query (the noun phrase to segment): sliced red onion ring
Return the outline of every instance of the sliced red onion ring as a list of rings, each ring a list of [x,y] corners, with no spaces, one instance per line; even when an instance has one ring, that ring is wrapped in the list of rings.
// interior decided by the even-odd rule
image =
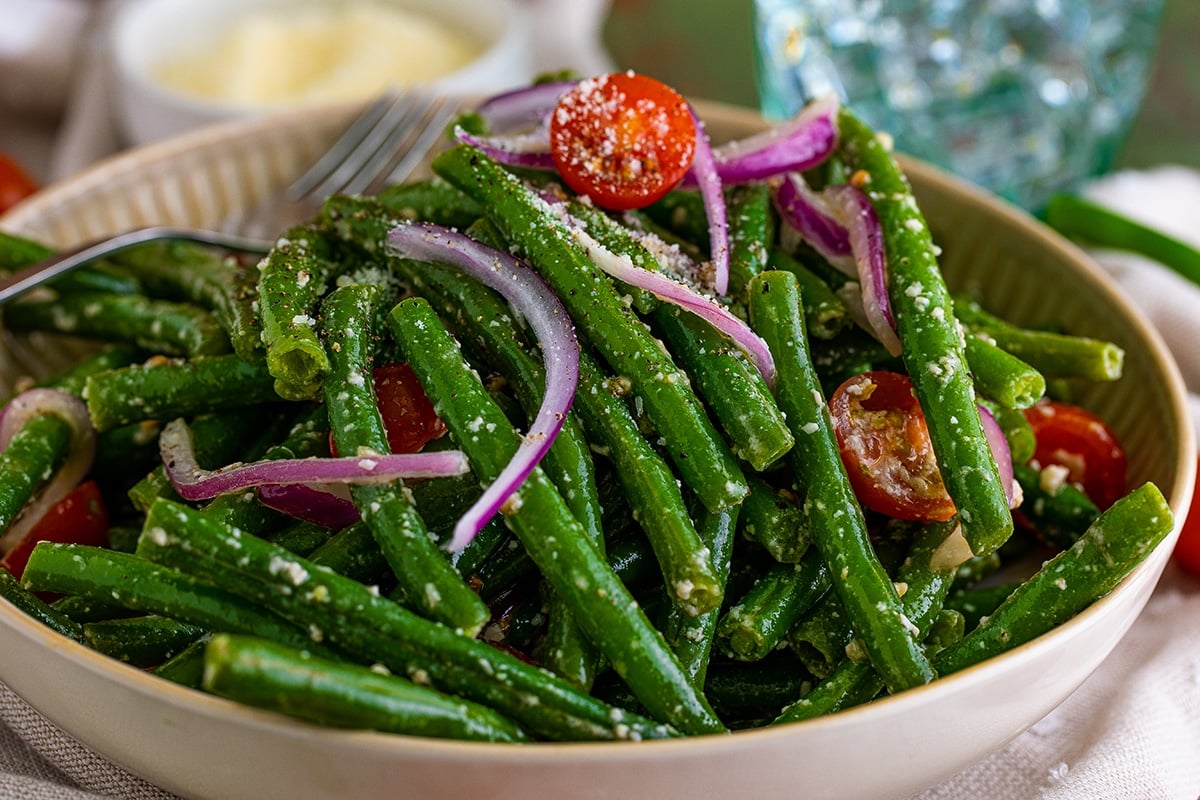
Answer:
[[[184,420],[176,419],[164,426],[159,437],[159,445],[166,472],[177,492],[184,500],[195,501],[270,484],[276,485],[385,482],[399,478],[419,478],[463,475],[469,471],[469,466],[462,452],[453,450],[404,454],[376,454],[327,458],[279,459],[232,465],[215,470],[205,470],[197,463],[190,429]]]
[[[13,438],[30,419],[48,414],[57,415],[67,423],[71,431],[68,454],[64,463],[46,485],[31,498],[0,538],[0,554],[10,551],[44,515],[78,485],[92,467],[96,445],[96,433],[85,405],[78,397],[60,390],[45,388],[35,388],[17,395],[0,412],[0,451],[6,449]]]
[[[460,126],[455,129],[454,134],[458,141],[478,148],[496,162],[509,166],[551,171],[556,168],[550,149],[548,135],[544,127],[526,134],[501,136],[479,136],[469,133]]]
[[[871,331],[893,356],[901,353],[901,344],[895,330],[895,324],[888,293],[886,261],[883,232],[876,210],[866,195],[856,187],[848,184],[829,187],[824,193],[836,218],[847,230],[861,288],[863,307]]]
[[[850,235],[845,226],[837,220],[825,197],[812,190],[798,174],[790,174],[785,177],[775,192],[775,202],[784,222],[797,232],[802,239],[806,242],[832,265],[848,275],[857,277],[857,270],[851,245]]]
[[[450,229],[428,224],[413,223],[399,226],[390,232],[388,243],[400,256],[454,266],[498,292],[507,299],[525,319],[535,334],[543,354],[546,376],[546,387],[543,401],[514,457],[456,524],[449,550],[457,550],[466,545],[506,503],[540,461],[555,439],[572,404],[578,380],[579,344],[570,318],[558,298],[531,269],[507,253],[486,246]]]
[[[713,298],[701,293],[665,274],[637,267],[629,257],[615,254],[587,233],[580,221],[568,218],[568,231],[598,267],[615,279],[650,292],[663,300],[679,306],[700,317],[731,338],[756,367],[768,385],[773,388],[775,376],[775,368],[773,358],[767,345],[748,325]]]
[[[705,126],[693,109],[689,107],[696,129],[696,146],[689,174],[694,176],[703,200],[708,223],[710,242],[710,256],[714,270],[714,287],[717,295],[725,295],[728,290],[729,266],[729,250],[727,216],[721,177],[717,171],[709,138]]]
[[[1021,501],[1015,479],[1010,447],[1001,427],[991,412],[985,407],[979,404],[978,409],[983,430],[996,463],[1010,508],[1016,508]]]
[[[353,502],[347,497],[322,488],[298,484],[286,485],[268,485],[257,486],[257,496],[264,505],[300,520],[310,522],[332,530],[340,530],[359,521],[361,517]]]
[[[525,129],[544,123],[564,93],[577,84],[573,80],[541,83],[497,94],[486,99],[475,109],[484,120],[492,134],[504,134]]]
[[[801,172],[822,164],[834,151],[838,140],[837,117],[840,105],[836,95],[828,95],[807,105],[798,115],[763,132],[750,137],[725,143],[714,149],[714,161],[723,182],[733,184],[765,179],[793,172]]]

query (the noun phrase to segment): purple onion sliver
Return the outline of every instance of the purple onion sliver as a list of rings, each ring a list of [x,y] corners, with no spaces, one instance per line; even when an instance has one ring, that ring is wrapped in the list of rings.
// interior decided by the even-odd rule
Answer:
[[[636,267],[628,257],[619,256],[606,248],[587,233],[577,220],[569,227],[572,235],[598,267],[615,279],[648,291],[663,300],[674,304],[700,317],[732,339],[751,361],[770,388],[774,386],[775,370],[773,358],[765,342],[742,320],[712,298],[702,294],[662,273]]]
[[[793,172],[802,172],[819,165],[831,156],[838,142],[837,117],[840,103],[834,94],[811,102],[793,118],[756,135],[724,144],[714,149],[716,167],[723,182],[733,184],[766,179]]]
[[[197,464],[190,429],[181,418],[164,425],[159,438],[160,451],[167,475],[181,498],[191,501],[200,500],[270,484],[278,485],[381,482],[402,478],[426,478],[462,475],[470,470],[462,451],[453,450],[403,454],[386,454],[327,458],[281,459],[233,465],[215,470],[204,470]]]
[[[710,141],[705,126],[693,109],[689,107],[696,129],[696,145],[690,172],[695,178],[704,203],[710,236],[710,256],[714,270],[714,287],[717,295],[725,295],[728,290],[729,268],[729,249],[727,215],[721,178],[717,172]]]
[[[457,140],[477,148],[499,163],[512,166],[549,171],[555,170],[555,164],[550,150],[548,138],[538,136],[533,134],[509,137],[495,136],[483,137],[472,134],[459,127],[454,132]]]
[[[849,233],[843,224],[832,216],[824,198],[811,190],[799,175],[788,175],[779,186],[775,193],[775,202],[783,221],[797,232],[806,242],[832,265],[847,275],[857,278],[857,270],[852,251]]]
[[[262,504],[296,519],[313,523],[331,530],[340,530],[359,521],[361,516],[351,500],[308,485],[264,485],[257,487],[257,494]]]
[[[883,231],[874,206],[861,190],[851,185],[838,185],[826,189],[825,194],[830,200],[830,206],[847,230],[861,288],[864,312],[873,333],[893,356],[901,353],[901,344],[895,330],[894,318],[888,294],[887,270]]]
[[[458,232],[432,224],[412,223],[393,228],[388,239],[389,244],[400,256],[454,266],[504,296],[524,318],[534,333],[543,355],[546,377],[546,388],[543,401],[514,457],[456,524],[449,550],[457,550],[465,546],[504,505],[537,465],[553,443],[572,404],[577,383],[579,346],[571,320],[561,302],[535,272],[508,253],[488,247]]]
[[[506,133],[527,128],[544,122],[555,107],[562,95],[576,85],[572,80],[536,84],[496,94],[484,100],[475,110],[485,120],[491,133]]]
[[[36,388],[21,393],[11,399],[0,414],[0,451],[6,449],[13,438],[29,420],[47,414],[57,415],[70,427],[71,435],[66,459],[46,485],[34,495],[0,537],[0,553],[7,552],[55,505],[79,484],[91,469],[96,451],[96,432],[86,407],[81,399],[64,391],[48,388]]]
[[[1002,429],[995,417],[985,406],[977,406],[983,430],[996,463],[1010,508],[1014,508],[1018,503],[1015,486],[1014,473],[1010,447]]]

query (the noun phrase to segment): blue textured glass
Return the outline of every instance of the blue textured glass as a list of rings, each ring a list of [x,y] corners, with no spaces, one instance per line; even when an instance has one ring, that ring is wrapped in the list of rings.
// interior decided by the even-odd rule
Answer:
[[[1053,191],[1074,188],[1081,180],[1110,168],[1142,100],[1164,0],[756,0],[757,72],[762,109],[769,118],[786,118],[814,97],[834,91],[870,124],[895,136],[897,149],[935,163],[1028,208],[1037,208]]]

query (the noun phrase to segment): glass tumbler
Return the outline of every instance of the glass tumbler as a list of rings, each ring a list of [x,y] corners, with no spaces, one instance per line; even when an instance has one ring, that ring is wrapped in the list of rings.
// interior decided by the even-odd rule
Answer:
[[[1075,188],[1081,181],[1110,168],[1133,121],[1146,86],[1164,0],[755,0],[756,66],[762,110],[769,118],[787,118],[812,98],[834,92],[865,121],[893,135],[898,150],[929,161],[1035,212],[1053,192]]]

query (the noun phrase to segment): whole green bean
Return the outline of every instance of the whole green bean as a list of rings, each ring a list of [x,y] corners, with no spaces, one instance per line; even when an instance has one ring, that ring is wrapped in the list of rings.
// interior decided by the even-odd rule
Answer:
[[[487,707],[443,694],[400,677],[378,673],[369,667],[323,659],[262,639],[218,633],[206,645],[202,686],[205,690],[246,704],[275,711],[322,725],[375,730],[419,736],[498,742],[525,742],[530,738],[511,722]]]
[[[534,469],[508,504],[507,522],[548,582],[569,605],[578,622],[642,701],[654,715],[686,733],[708,733],[724,730],[701,695],[693,687],[675,657],[570,512],[540,469]],[[445,423],[466,454],[474,472],[484,480],[494,480],[518,449],[517,435],[496,405],[487,396],[475,373],[465,364],[456,345],[425,301],[411,297],[397,305],[388,318],[389,325]],[[479,430],[492,431],[486,437],[477,435]]]
[[[85,392],[87,405],[95,428],[102,431],[145,420],[168,420],[177,417],[190,417],[207,412],[239,408],[280,400],[274,389],[273,379],[264,366],[247,362],[234,355],[198,357],[187,360],[153,359],[145,363],[94,374],[87,378]]]
[[[980,396],[989,399],[1002,406],[1013,409],[1027,408],[1042,398],[1046,389],[1045,377],[1030,365],[998,346],[988,339],[977,335],[968,335],[965,340],[966,344],[965,352],[967,361]]]
[[[154,299],[135,294],[123,294],[70,292],[53,299],[21,301],[6,307],[4,320],[7,328],[14,331],[44,331],[131,344],[152,352],[175,356],[217,355],[230,351],[229,339],[224,330],[208,312],[194,305]]]
[[[975,554],[985,554],[998,548],[1012,533],[1013,523],[1004,489],[976,408],[976,397],[953,304],[938,265],[937,250],[905,176],[885,141],[844,106],[839,113],[839,151],[853,179],[863,178],[863,188],[876,211],[882,226],[888,273],[888,292],[905,365],[924,415],[944,483],[958,510],[965,539]]]
[[[814,550],[796,564],[774,564],[756,581],[747,594],[731,606],[721,621],[717,631],[723,650],[735,659],[756,662],[778,647],[788,632],[812,606],[824,596],[831,586],[829,571],[823,558]]]
[[[752,325],[770,346],[778,372],[776,399],[797,439],[792,455],[794,478],[811,526],[814,543],[827,564],[832,585],[875,666],[894,692],[929,682],[935,676],[904,615],[897,591],[872,548],[863,512],[851,488],[832,428],[832,421],[810,359],[796,281],[790,273],[774,270],[759,274],[751,283],[750,304]]]
[[[483,602],[459,576],[432,538],[401,480],[390,483],[352,484],[349,493],[397,578],[406,603],[420,613],[474,636],[491,616]],[[367,456],[391,452],[371,377],[375,346],[376,322],[384,292],[378,286],[350,283],[331,292],[321,303],[322,329],[330,367],[323,381],[332,437],[339,452]]]
[[[1052,558],[1008,596],[1001,605],[958,643],[940,652],[934,662],[939,674],[950,674],[1023,644],[1061,624],[1108,592],[1172,531],[1172,513],[1161,493],[1153,484],[1146,483],[1135,489],[1102,513],[1073,545]]]
[[[711,511],[739,503],[748,491],[740,467],[676,365],[625,306],[611,281],[597,269],[549,205],[499,165],[471,147],[459,146],[443,152],[434,160],[434,171],[485,206],[489,217],[519,252],[523,253],[563,301],[577,327],[618,373],[628,379],[641,399],[685,483],[692,488]]]
[[[44,413],[30,418],[12,437],[7,447],[0,451],[0,535],[8,529],[33,495],[52,478],[67,458],[72,437],[71,428],[65,420],[53,413]]]
[[[677,734],[665,726],[612,707],[582,693],[554,675],[487,644],[420,617],[368,587],[263,541],[211,521],[187,507],[160,499],[151,510],[138,552],[146,557],[198,575],[277,612],[366,663],[378,663],[397,673],[489,706],[511,718],[532,734],[552,739],[595,740],[662,738]]]

